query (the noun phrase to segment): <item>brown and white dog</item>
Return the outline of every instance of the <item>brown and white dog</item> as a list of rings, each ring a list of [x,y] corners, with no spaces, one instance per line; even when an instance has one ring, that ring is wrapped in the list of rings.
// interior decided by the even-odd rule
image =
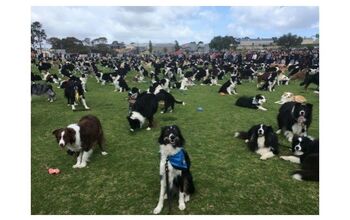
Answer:
[[[291,102],[294,101],[292,102],[306,103],[307,100],[306,100],[304,96],[298,95],[294,95],[293,93],[289,92],[284,92],[282,95],[280,100],[275,102],[275,103],[283,105],[281,104],[283,104],[287,102]]]
[[[54,134],[59,145],[63,149],[67,149],[67,151],[79,153],[76,164],[72,168],[85,168],[93,151],[93,146],[97,143],[101,150],[102,155],[107,155],[107,153],[102,145],[104,141],[104,137],[103,133],[102,126],[98,118],[92,115],[86,115],[81,118],[78,123],[71,124],[64,128],[60,128],[53,131],[52,134]]]

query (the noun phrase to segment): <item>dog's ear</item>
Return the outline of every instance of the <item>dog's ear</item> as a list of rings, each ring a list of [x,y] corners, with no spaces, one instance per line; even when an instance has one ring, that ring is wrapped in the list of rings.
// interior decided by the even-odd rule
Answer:
[[[313,104],[309,103],[306,104],[307,107],[310,111],[311,113],[313,106]]]
[[[70,140],[69,139],[70,143],[74,143],[76,139],[75,137],[76,133],[74,129],[70,128],[67,128],[66,131],[68,136]]]
[[[60,137],[59,136],[63,130],[63,128],[59,128],[55,130],[51,133],[56,137],[58,143]]]
[[[185,143],[185,141],[184,137],[183,137],[180,129],[177,125],[173,125],[173,127],[175,127],[177,129],[179,138],[180,139],[178,143],[179,145],[179,146],[183,147]]]
[[[164,138],[163,138],[165,130],[166,130],[167,126],[163,126],[161,129],[161,131],[160,135],[158,139],[158,143],[161,144],[165,144]]]
[[[56,136],[60,133],[62,133],[60,132],[64,129],[63,128],[59,128],[55,130],[51,133]]]
[[[266,126],[267,133],[268,132],[269,132],[273,133],[273,129],[272,126]]]

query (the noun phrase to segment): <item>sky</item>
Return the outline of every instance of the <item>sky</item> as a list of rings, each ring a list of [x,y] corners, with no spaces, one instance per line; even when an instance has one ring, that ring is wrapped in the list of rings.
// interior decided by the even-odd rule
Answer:
[[[146,43],[151,40],[154,43],[172,43],[176,40],[181,44],[191,42],[191,41],[209,43],[214,36],[233,36],[237,38],[246,37],[255,38],[259,37],[261,38],[278,37],[288,33],[296,34],[303,37],[312,37],[319,32],[319,7],[305,6],[266,6],[262,7],[256,6],[242,7],[244,6],[194,7],[143,7],[132,6],[122,7],[91,6],[75,7],[51,6],[33,6],[31,12],[31,22],[38,21],[42,24],[48,37],[57,37],[61,38],[70,37],[75,37],[82,40],[87,37],[93,39],[100,37],[106,37],[109,43],[115,40],[121,42],[129,43],[133,42],[140,43]]]

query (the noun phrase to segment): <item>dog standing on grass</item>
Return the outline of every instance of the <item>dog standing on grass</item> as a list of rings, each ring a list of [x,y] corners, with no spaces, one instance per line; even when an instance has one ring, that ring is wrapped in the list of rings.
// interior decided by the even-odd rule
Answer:
[[[59,128],[53,131],[52,134],[55,135],[57,142],[62,149],[65,149],[69,152],[75,152],[80,154],[77,157],[77,161],[73,168],[85,168],[93,151],[93,146],[97,143],[101,150],[101,155],[108,155],[103,146],[104,142],[104,136],[101,124],[98,118],[92,115],[86,115],[81,118],[78,123],[71,124],[64,128]]]

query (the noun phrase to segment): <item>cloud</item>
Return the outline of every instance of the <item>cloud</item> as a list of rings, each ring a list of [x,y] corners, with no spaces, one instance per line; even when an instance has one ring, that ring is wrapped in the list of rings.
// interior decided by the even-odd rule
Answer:
[[[173,42],[177,39],[180,44],[195,41],[209,42],[215,35],[233,35],[234,37],[257,36],[264,37],[264,35],[274,36],[288,32],[299,31],[300,33],[307,29],[314,30],[318,30],[318,7],[200,7],[107,7],[103,6],[99,7],[88,6],[80,7],[50,7],[36,6],[32,8],[31,22],[38,21],[42,23],[48,37],[57,37],[61,38],[71,36],[81,39],[88,37],[92,39],[99,37],[107,37],[108,42],[116,41],[124,41],[125,43],[136,42],[142,43],[151,40],[155,43]]]
[[[198,19],[201,15],[200,7],[32,7],[32,21],[38,21],[42,23],[43,27],[46,31],[48,36],[53,36],[62,37],[73,36],[82,39],[86,37],[94,38],[105,36],[110,41],[116,40],[128,42],[137,41],[148,42],[148,40],[152,40],[160,42],[187,41],[191,39],[194,34],[191,24],[192,21]]]
[[[231,7],[230,11],[231,15],[232,22],[227,25],[231,32],[240,36],[240,37],[244,37],[244,33],[245,35],[250,37],[262,32],[273,34],[277,34],[294,31],[296,32],[307,29],[318,29],[319,12],[318,7],[308,7],[302,6],[304,7]]]

